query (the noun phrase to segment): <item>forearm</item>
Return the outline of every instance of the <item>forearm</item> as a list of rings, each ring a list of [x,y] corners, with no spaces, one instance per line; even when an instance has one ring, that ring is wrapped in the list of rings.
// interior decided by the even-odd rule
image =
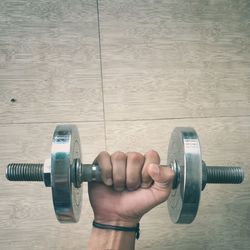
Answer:
[[[97,228],[93,228],[91,234],[90,241],[89,239],[88,249],[91,250],[134,250],[135,246],[135,233],[133,232],[127,232],[111,230],[106,230]]]

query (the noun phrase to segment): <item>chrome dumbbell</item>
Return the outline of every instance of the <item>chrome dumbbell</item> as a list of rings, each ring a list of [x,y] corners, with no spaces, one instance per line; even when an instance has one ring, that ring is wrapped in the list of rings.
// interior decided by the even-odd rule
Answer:
[[[51,157],[42,164],[32,164],[12,163],[7,166],[6,171],[6,176],[9,181],[44,181],[45,187],[52,187],[52,195],[55,212],[58,220],[65,223],[70,222],[77,222],[80,217],[82,201],[82,192],[81,183],[93,181],[101,182],[101,168],[97,165],[81,163],[81,151],[79,134],[76,125],[60,125],[56,127],[53,137],[52,144]],[[169,145],[167,165],[175,171],[175,177],[172,188],[172,191],[168,200],[168,208],[171,220],[175,223],[187,224],[192,222],[196,216],[198,210],[201,192],[205,187],[207,183],[230,183],[234,184],[241,183],[244,178],[244,173],[241,167],[216,167],[206,166],[201,156],[201,150],[198,136],[195,129],[186,127],[188,128],[175,128],[172,133]]]

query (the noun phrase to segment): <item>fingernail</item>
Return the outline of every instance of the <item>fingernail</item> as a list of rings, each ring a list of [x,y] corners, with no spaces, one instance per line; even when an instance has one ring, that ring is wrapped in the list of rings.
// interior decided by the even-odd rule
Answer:
[[[148,188],[149,186],[149,184],[147,183],[142,183],[141,186],[141,188]]]
[[[111,178],[108,178],[106,181],[106,185],[111,186],[112,184],[113,183]]]

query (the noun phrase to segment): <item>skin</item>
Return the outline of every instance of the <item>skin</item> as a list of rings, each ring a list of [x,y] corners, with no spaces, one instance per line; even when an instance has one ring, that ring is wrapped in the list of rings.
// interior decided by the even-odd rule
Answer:
[[[134,227],[139,222],[143,215],[159,204],[167,200],[170,194],[174,176],[174,172],[169,167],[161,167],[159,154],[155,151],[151,150],[144,155],[136,152],[131,152],[125,153],[118,151],[111,155],[107,152],[101,152],[93,162],[101,167],[102,173],[103,184],[99,183],[89,183],[89,196],[91,205],[93,209],[95,221],[104,224]],[[88,249],[125,249],[127,250],[134,249],[135,243],[135,233],[131,232],[122,232],[118,231],[93,228],[89,242]]]

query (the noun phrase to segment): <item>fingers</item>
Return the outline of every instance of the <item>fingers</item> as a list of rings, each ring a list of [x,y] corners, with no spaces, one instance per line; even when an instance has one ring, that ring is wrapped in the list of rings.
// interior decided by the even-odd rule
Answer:
[[[128,153],[127,154],[127,159],[126,178],[126,186],[129,191],[132,191],[137,189],[141,184],[141,175],[142,169],[144,162],[144,158],[142,154],[134,152],[130,152]]]
[[[112,174],[113,176],[112,169],[112,165],[110,156],[108,152],[104,151],[103,150],[97,157],[94,162],[94,164],[98,164],[101,168],[101,173],[103,182],[108,186],[111,186],[113,183],[112,178],[113,180]]]
[[[149,188],[154,181],[153,187],[157,189],[166,188],[170,185],[172,185],[173,173],[172,169],[160,167],[159,169],[160,159],[159,154],[155,151],[152,150],[148,152],[144,156],[139,153],[135,152],[129,152],[126,154],[120,151],[115,152],[110,157],[109,153],[104,151],[99,154],[94,163],[98,164],[101,168],[102,178],[103,182],[108,186],[113,185],[114,190],[122,192],[125,188],[130,191],[136,190],[140,187],[145,188]]]
[[[114,189],[117,191],[122,191],[125,189],[126,181],[126,171],[127,157],[125,153],[118,151],[111,155],[111,159],[113,170],[113,181]]]
[[[141,184],[141,176],[142,168],[144,161],[144,157],[140,153],[134,152],[129,152],[126,154],[122,152],[118,151],[111,155],[112,168],[113,174],[113,181],[114,189],[117,191],[123,191],[125,188],[130,191],[136,190]]]
[[[142,169],[144,162],[144,157],[142,154],[135,152],[129,152],[126,154],[122,152],[118,151],[114,153],[110,156],[108,152],[104,151],[97,156],[94,163],[99,165],[101,167],[102,179],[104,183],[109,186],[113,185],[114,189],[117,191],[123,191],[125,188],[130,191],[136,190],[141,185],[142,173]]]
[[[149,150],[145,155],[145,161],[142,172],[142,182],[141,187],[143,188],[147,188],[151,185],[153,181],[151,177],[148,172],[148,169],[151,163],[160,164],[160,158],[159,154],[155,151],[153,150]]]

